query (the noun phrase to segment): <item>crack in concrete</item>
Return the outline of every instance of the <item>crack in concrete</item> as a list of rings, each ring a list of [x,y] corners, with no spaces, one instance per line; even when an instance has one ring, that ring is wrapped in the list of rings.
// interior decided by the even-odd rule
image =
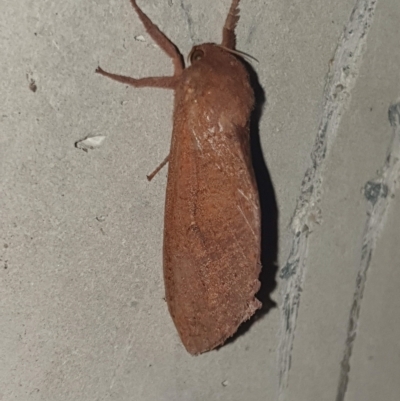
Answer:
[[[191,4],[187,5],[185,5],[184,0],[181,0],[180,2],[180,6],[184,13],[189,32],[189,35],[192,42],[192,46],[195,42],[195,41],[193,29],[193,20],[190,14],[191,10]]]
[[[362,244],[360,265],[357,276],[354,295],[349,317],[346,342],[342,361],[338,387],[336,401],[344,401],[348,385],[350,368],[350,362],[354,344],[356,339],[362,301],[367,279],[367,273],[376,244],[378,238],[386,220],[387,210],[389,206],[400,181],[400,101],[389,108],[389,119],[390,123],[393,128],[393,136],[384,165],[378,178],[372,181],[368,181],[364,187],[364,195],[368,203],[367,218],[364,231]]]
[[[344,31],[340,37],[334,57],[331,62],[323,95],[323,112],[315,142],[311,154],[311,164],[305,173],[297,203],[292,219],[291,226],[294,236],[290,252],[286,263],[279,275],[284,281],[282,288],[282,307],[281,312],[280,343],[278,351],[279,387],[279,401],[284,399],[284,391],[287,387],[292,355],[293,346],[301,293],[305,279],[308,250],[308,237],[315,223],[319,223],[321,213],[318,205],[321,199],[322,183],[326,157],[336,137],[341,120],[349,102],[351,91],[356,83],[368,33],[378,0],[357,0]]]

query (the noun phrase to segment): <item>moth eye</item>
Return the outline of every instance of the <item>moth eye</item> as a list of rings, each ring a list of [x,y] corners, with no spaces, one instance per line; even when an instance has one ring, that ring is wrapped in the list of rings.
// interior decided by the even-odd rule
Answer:
[[[192,63],[196,61],[198,61],[202,59],[204,55],[204,52],[202,50],[198,49],[197,49],[192,54],[190,58],[190,62]]]

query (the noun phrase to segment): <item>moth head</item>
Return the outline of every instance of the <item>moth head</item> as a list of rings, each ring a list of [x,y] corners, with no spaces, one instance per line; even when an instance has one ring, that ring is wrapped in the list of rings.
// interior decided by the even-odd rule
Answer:
[[[194,46],[188,56],[188,60],[192,65],[198,61],[202,60],[204,56],[205,55],[204,50],[201,49],[200,46]]]
[[[210,43],[205,43],[205,44],[194,46],[188,56],[186,61],[190,61],[191,66],[192,65],[199,61],[203,60],[206,54],[210,55],[214,53],[214,50],[218,48],[223,51],[227,52],[244,59],[251,59],[257,61],[257,59],[246,53],[236,50],[228,48],[224,46]]]
[[[219,45],[212,43],[205,43],[198,45],[194,46],[188,56],[187,61],[190,61],[191,66],[197,63],[202,61],[207,63],[207,61],[214,60],[218,60],[223,53],[227,50],[227,54],[232,52],[230,50]]]

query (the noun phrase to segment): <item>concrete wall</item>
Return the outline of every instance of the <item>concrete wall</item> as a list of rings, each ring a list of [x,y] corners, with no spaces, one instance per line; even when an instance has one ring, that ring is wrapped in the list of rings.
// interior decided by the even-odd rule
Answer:
[[[259,124],[259,136],[268,171],[258,171],[266,219],[265,255],[269,262],[277,256],[278,271],[268,262],[263,276],[265,292],[270,295],[277,304],[246,327],[242,334],[220,349],[192,358],[182,347],[163,300],[162,263],[161,255],[166,168],[150,184],[145,177],[168,153],[171,129],[172,93],[155,89],[133,89],[93,74],[98,64],[110,71],[133,76],[166,75],[172,71],[171,63],[150,39],[127,0],[2,2],[0,17],[1,64],[0,143],[0,401],[135,400],[220,400],[355,401],[398,400],[400,359],[399,271],[400,209],[398,194],[400,147],[400,2],[396,0],[326,0],[288,1],[242,0],[237,47],[260,60],[252,64],[267,98]],[[195,43],[220,40],[221,29],[230,1],[144,0],[137,2],[186,55]],[[75,147],[76,142],[88,136],[106,136],[102,146],[87,152]],[[279,214],[278,227],[274,222],[275,203]]]

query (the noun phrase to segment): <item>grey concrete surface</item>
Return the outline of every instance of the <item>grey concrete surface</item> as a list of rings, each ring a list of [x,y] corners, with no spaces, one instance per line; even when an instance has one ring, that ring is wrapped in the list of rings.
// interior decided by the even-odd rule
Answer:
[[[136,77],[171,73],[171,62],[151,41],[127,0],[116,1],[10,2],[0,0],[1,81],[0,85],[0,327],[0,400],[86,400],[234,400],[338,400],[398,400],[400,385],[396,372],[400,369],[399,320],[399,209],[398,194],[399,124],[388,119],[388,110],[400,102],[399,0],[278,1],[242,0],[237,47],[260,60],[253,65],[267,98],[259,128],[262,147],[274,188],[279,211],[278,286],[271,296],[278,305],[253,323],[248,331],[220,349],[192,358],[181,345],[164,301],[161,255],[166,168],[149,184],[146,177],[168,153],[171,129],[172,94],[163,90],[129,88],[93,74],[98,64],[110,71]],[[137,2],[186,55],[194,44],[220,40],[221,28],[231,0],[143,0]],[[87,136],[106,136],[102,146],[85,152],[74,144]]]

